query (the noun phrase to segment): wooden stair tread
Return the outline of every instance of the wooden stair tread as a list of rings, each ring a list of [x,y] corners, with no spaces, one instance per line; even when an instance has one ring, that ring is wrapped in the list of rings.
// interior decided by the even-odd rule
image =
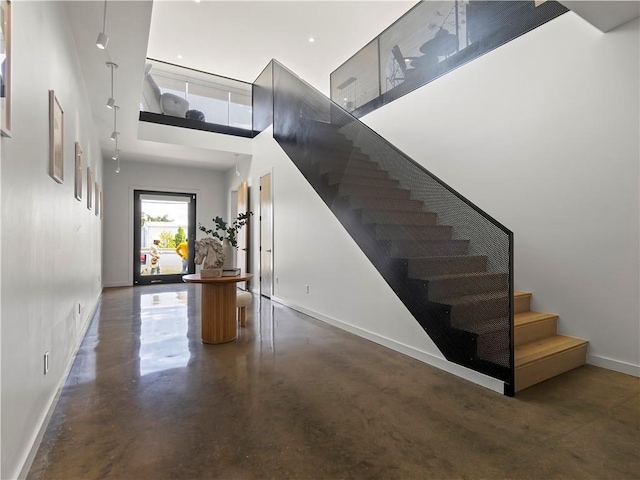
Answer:
[[[553,314],[544,312],[530,311],[515,314],[514,319],[514,324],[516,328],[544,321],[551,319],[558,319],[558,315]]]
[[[582,339],[559,335],[550,337],[515,347],[515,363],[516,369],[529,365],[533,363],[579,347],[585,346],[588,342]]]
[[[518,291],[514,291],[514,297],[524,297],[529,296],[529,298],[532,294],[530,292]]]

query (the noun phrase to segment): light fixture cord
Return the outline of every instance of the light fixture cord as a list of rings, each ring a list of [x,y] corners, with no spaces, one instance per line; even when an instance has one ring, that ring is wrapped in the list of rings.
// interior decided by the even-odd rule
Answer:
[[[103,26],[102,33],[107,33],[105,32],[106,28],[106,23],[107,5],[107,0],[105,0],[104,4],[103,21]]]
[[[111,93],[110,98],[112,98],[114,97],[113,93],[114,89],[114,65],[110,65],[111,71]]]
[[[114,105],[114,109],[113,107],[114,113],[114,127],[113,131],[116,132],[117,132],[117,111],[119,107]],[[116,137],[117,139],[117,136]]]

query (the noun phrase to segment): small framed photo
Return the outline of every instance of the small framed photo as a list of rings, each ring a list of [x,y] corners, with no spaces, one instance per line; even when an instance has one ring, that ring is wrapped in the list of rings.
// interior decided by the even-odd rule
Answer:
[[[83,164],[83,154],[82,149],[79,142],[75,142],[75,184],[74,193],[75,197],[78,201],[82,201],[83,187],[83,177],[84,173]]]
[[[99,217],[100,215],[100,210],[101,206],[99,201],[100,197],[100,187],[98,183],[96,181],[95,186],[95,215]]]
[[[11,21],[12,23],[11,4],[10,0],[0,0],[0,135],[8,137],[11,135],[11,70],[12,50],[11,46],[12,30]]]
[[[91,210],[93,206],[93,193],[94,175],[93,170],[88,165],[87,170],[87,209]]]
[[[62,108],[55,95],[54,90],[49,90],[49,108],[50,116],[49,120],[50,154],[50,175],[57,183],[63,183],[64,179],[64,113]]]

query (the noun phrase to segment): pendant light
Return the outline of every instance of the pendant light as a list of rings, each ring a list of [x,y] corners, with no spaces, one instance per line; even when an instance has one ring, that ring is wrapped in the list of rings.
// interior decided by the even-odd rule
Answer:
[[[117,111],[118,111],[120,107],[116,105],[113,106],[114,116],[114,122],[113,131],[110,137],[110,139],[116,141],[119,134],[121,133],[117,131]]]
[[[105,34],[106,26],[107,3],[107,0],[105,0],[104,4],[103,21],[103,26],[102,30],[99,34],[96,41],[96,45],[98,48],[103,50],[106,49],[109,41],[109,37]]]
[[[111,79],[110,84],[110,96],[106,104],[107,108],[111,109],[113,108],[115,104],[114,93],[114,69],[115,69],[119,68],[117,64],[112,62],[106,62],[106,65],[110,68],[111,72],[110,79]]]

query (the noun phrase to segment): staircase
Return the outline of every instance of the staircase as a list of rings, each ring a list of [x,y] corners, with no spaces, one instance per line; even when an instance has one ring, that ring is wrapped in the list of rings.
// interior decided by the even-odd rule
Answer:
[[[515,392],[519,391],[580,366],[586,363],[586,354],[588,342],[584,340],[557,334],[557,315],[530,310],[531,293],[516,291],[514,295],[515,301]]]
[[[424,329],[433,337],[441,336],[429,323],[434,317],[420,321],[426,304],[442,306],[448,314],[446,320],[435,318],[447,326],[459,340],[457,348],[466,344],[463,364],[469,362],[488,374],[495,373],[508,359],[502,346],[509,344],[509,331],[500,317],[508,308],[508,301],[504,292],[508,290],[508,272],[487,272],[487,256],[469,254],[469,240],[452,238],[452,226],[438,224],[438,216],[421,201],[412,199],[411,191],[400,187],[399,182],[344,136],[328,126],[316,125],[327,130],[323,135],[332,148],[316,150],[306,175],[332,210],[377,266],[392,260],[396,261],[394,268],[402,272],[404,282],[396,279],[403,287],[395,289],[401,299],[417,317]],[[514,292],[515,331],[515,391],[521,390],[584,364],[588,341],[557,335],[557,315],[530,311],[531,293]],[[458,353],[449,352],[448,358],[460,357]],[[363,238],[363,231],[367,232],[369,238]]]
[[[344,227],[412,315],[434,342],[447,360],[503,381],[507,396],[584,363],[587,342],[556,335],[555,316],[529,311],[530,294],[513,293],[513,233],[479,208],[274,60],[254,83],[254,104],[265,106],[258,116],[267,125],[272,120],[274,138]]]
[[[509,271],[488,271],[488,256],[470,253],[470,240],[454,238],[454,227],[442,223],[426,202],[413,198],[412,192],[357,147],[331,124],[311,121],[312,136],[320,140],[317,147],[306,152],[297,151],[286,143],[280,144],[292,159],[304,157],[304,161],[294,162],[423,328],[436,343],[447,359],[508,382],[510,378],[510,322]]]

